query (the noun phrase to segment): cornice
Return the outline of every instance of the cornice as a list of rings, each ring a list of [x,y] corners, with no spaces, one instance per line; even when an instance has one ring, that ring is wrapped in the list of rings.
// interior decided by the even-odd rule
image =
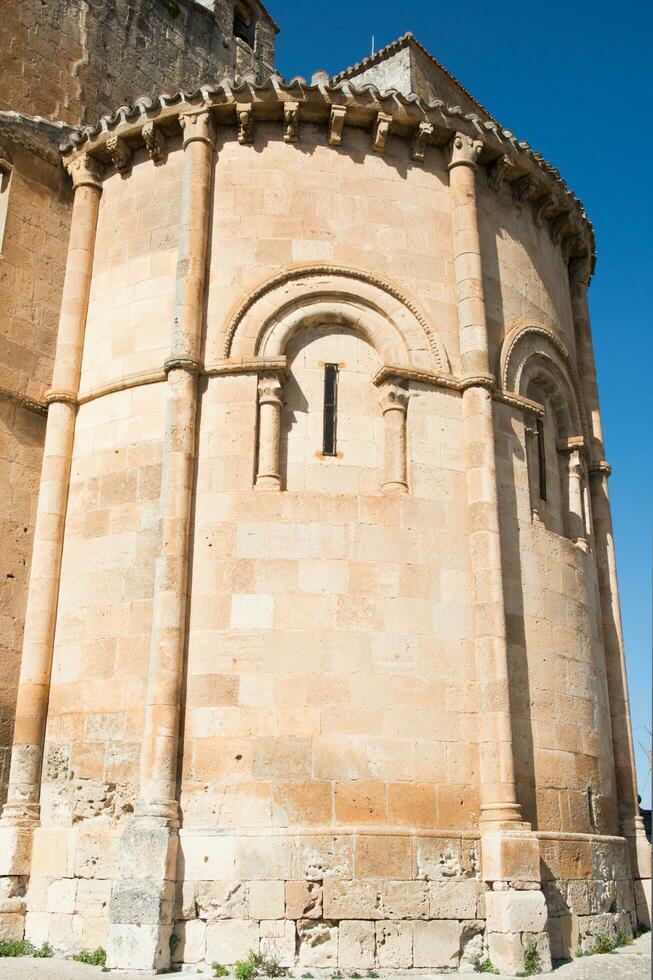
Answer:
[[[180,116],[209,110],[214,125],[242,143],[250,142],[259,122],[279,122],[279,138],[294,139],[302,123],[324,126],[325,141],[338,146],[344,129],[351,127],[370,131],[370,152],[384,153],[388,134],[408,140],[411,157],[419,165],[427,145],[446,147],[457,134],[481,143],[478,164],[489,169],[489,186],[496,190],[509,184],[520,203],[530,202],[536,220],[547,223],[554,242],[559,242],[566,262],[586,256],[594,267],[594,231],[581,202],[569,191],[558,170],[528,145],[494,120],[464,112],[460,106],[448,106],[441,100],[424,101],[414,94],[406,96],[395,90],[380,91],[375,85],[342,80],[334,84],[310,84],[300,77],[287,82],[275,74],[260,86],[247,79],[235,81],[229,78],[188,91],[137,100],[132,107],[125,104],[93,126],[72,132],[61,147],[66,165],[84,151],[109,164],[118,162],[127,169],[132,152],[144,146],[151,149],[152,124],[156,123],[159,157],[166,138],[181,136]]]

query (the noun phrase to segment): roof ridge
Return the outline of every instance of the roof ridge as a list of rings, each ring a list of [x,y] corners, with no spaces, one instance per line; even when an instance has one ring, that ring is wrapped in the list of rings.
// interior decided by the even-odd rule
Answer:
[[[415,36],[412,32],[408,31],[373,54],[368,56],[357,63],[333,76],[332,82],[337,83],[345,80],[377,64],[389,55],[412,43],[430,59],[450,80],[454,82],[465,96],[487,117],[494,122],[498,122],[495,118],[465,87],[445,66],[434,57],[431,53]]]

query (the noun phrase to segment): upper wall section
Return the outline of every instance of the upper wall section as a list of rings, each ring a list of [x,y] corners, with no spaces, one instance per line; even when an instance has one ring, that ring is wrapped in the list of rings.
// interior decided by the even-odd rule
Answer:
[[[66,0],[23,0],[6,5],[0,27],[0,107],[80,125],[95,121],[99,115],[142,96],[154,96],[162,90],[192,89],[204,81],[229,74],[254,72],[259,82],[268,77],[274,66],[275,37],[278,29],[259,0],[247,0],[237,18],[233,0]],[[234,35],[246,33],[239,25],[248,20],[248,40]]]

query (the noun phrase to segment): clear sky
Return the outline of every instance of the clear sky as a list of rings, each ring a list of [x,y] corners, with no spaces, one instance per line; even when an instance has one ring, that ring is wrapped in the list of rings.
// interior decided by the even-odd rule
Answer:
[[[295,0],[268,0],[268,8],[283,29],[278,41],[277,67],[287,79],[323,68],[332,75],[370,54],[373,34],[377,49],[410,30],[499,121],[557,166],[569,185],[583,202],[596,229],[598,248],[597,272],[589,293],[608,460],[614,471],[610,484],[629,675],[635,744],[646,744],[651,723],[651,535],[652,429],[651,396],[653,345],[651,338],[652,237],[651,178],[653,155],[650,134],[652,4],[641,0],[616,7],[599,0],[550,0],[546,5],[469,0],[465,3],[425,0],[359,0],[299,3]],[[644,803],[650,806],[651,781],[644,751],[637,747],[639,784]]]

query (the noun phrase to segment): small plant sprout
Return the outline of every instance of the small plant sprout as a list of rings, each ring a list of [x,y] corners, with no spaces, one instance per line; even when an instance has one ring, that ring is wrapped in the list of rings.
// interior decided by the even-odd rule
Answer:
[[[227,976],[230,973],[227,967],[220,963],[214,962],[212,966],[214,976],[218,978]]]

